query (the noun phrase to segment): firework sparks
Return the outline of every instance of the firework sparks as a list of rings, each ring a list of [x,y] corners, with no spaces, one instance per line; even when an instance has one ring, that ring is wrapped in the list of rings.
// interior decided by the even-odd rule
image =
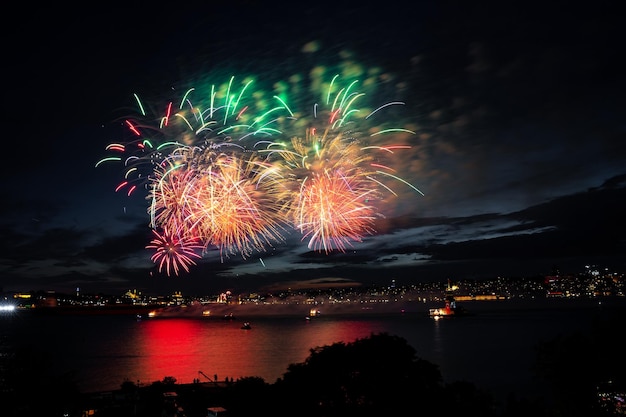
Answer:
[[[153,229],[152,231],[154,236],[147,248],[155,251],[151,258],[154,263],[159,265],[159,272],[166,271],[168,276],[174,273],[177,276],[182,268],[189,273],[189,267],[196,264],[193,258],[202,258],[198,251],[204,247],[198,243],[196,237],[178,236],[170,233],[166,231],[161,233]]]
[[[205,252],[210,246],[218,247],[222,259],[238,253],[245,259],[255,252],[265,251],[267,247],[282,240],[281,229],[283,229],[276,197],[281,191],[282,187],[271,172],[272,167],[252,155],[247,158],[237,155],[217,153],[210,149],[197,153],[193,147],[177,152],[179,157],[188,161],[184,164],[177,164],[167,169],[159,170],[151,188],[151,205],[152,227],[158,227],[168,231],[176,230],[202,237]]]
[[[149,117],[139,96],[134,95],[138,108],[138,116],[125,119],[124,123],[131,137],[128,143],[111,143],[105,149],[111,154],[97,162],[96,167],[109,162],[123,163],[124,167],[124,180],[115,187],[116,192],[125,190],[129,196],[142,186],[146,188],[162,164],[168,164],[168,160],[179,148],[196,147],[200,149],[226,147],[245,149],[240,143],[247,137],[261,138],[270,136],[278,132],[275,126],[277,122],[276,115],[285,108],[281,103],[273,107],[264,100],[262,93],[248,94],[252,89],[253,80],[246,80],[239,91],[234,88],[234,77],[231,77],[228,83],[220,88],[211,85],[208,92],[195,103],[191,96],[202,94],[194,88],[187,90],[176,106],[172,100],[160,106],[162,113],[156,112],[154,116]]]
[[[286,187],[293,194],[285,215],[308,242],[309,249],[327,252],[334,250],[344,251],[355,242],[361,242],[364,236],[375,234],[375,220],[383,216],[376,205],[381,202],[383,190],[395,195],[394,190],[387,183],[392,179],[409,186],[421,193],[418,189],[399,177],[390,173],[392,169],[382,162],[385,156],[393,155],[395,149],[407,149],[405,145],[381,146],[367,145],[361,135],[367,120],[384,108],[402,103],[394,102],[381,106],[361,119],[355,120],[360,111],[353,106],[364,95],[353,90],[356,80],[333,95],[334,79],[326,95],[326,109],[315,106],[315,120],[307,125],[321,124],[321,128],[307,127],[304,139],[296,135],[287,143],[272,143],[263,150],[280,166],[286,180],[292,184]],[[388,134],[415,134],[408,129],[390,128],[376,130],[370,137]],[[317,121],[318,114],[323,117]]]
[[[131,118],[124,122],[133,138],[128,144],[112,143],[106,149],[114,154],[99,161],[95,166],[112,161],[125,164],[124,180],[116,187],[116,191],[124,190],[130,197],[141,184],[147,189],[148,211],[154,238],[147,247],[155,251],[151,260],[169,275],[186,271],[211,249],[217,249],[222,260],[238,253],[245,259],[283,241],[283,233],[288,226],[299,231],[311,250],[329,253],[334,250],[344,251],[355,242],[375,233],[375,220],[382,216],[380,207],[385,192],[395,195],[391,181],[419,190],[395,174],[387,160],[397,149],[407,149],[407,145],[380,145],[382,135],[413,135],[411,130],[397,127],[368,129],[373,118],[389,107],[403,104],[399,102],[386,103],[369,113],[354,107],[365,94],[355,91],[356,80],[341,89],[333,78],[326,92],[324,105],[315,104],[312,120],[298,117],[292,112],[284,98],[273,97],[279,104],[273,107],[245,101],[252,81],[247,81],[239,91],[234,91],[232,78],[221,90],[212,86],[207,99],[195,105],[191,100],[194,89],[187,90],[177,106],[171,102],[166,105],[157,127]],[[146,116],[143,103],[135,96],[141,115]],[[286,136],[284,130],[305,132],[304,137],[297,134]]]

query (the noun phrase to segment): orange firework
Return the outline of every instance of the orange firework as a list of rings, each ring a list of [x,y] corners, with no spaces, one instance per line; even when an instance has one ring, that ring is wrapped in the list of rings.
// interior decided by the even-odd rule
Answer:
[[[368,204],[368,198],[375,193],[359,176],[346,171],[338,170],[328,170],[322,173],[313,172],[311,177],[303,181],[299,197],[292,207],[292,215],[295,225],[303,235],[303,239],[309,238],[308,248],[328,253],[334,248],[344,252],[346,248],[353,241],[360,242],[364,234],[374,234],[373,222],[376,217],[376,211],[372,205]]]
[[[366,170],[371,157],[362,152],[358,142],[351,140],[344,140],[341,134],[328,138],[325,133],[321,138],[314,135],[312,130],[308,130],[305,139],[292,138],[290,150],[277,152],[283,157],[282,166],[291,185],[290,189],[292,202],[286,209],[286,216],[302,234],[304,239],[309,239],[308,247],[314,250],[328,252],[334,249],[343,251],[354,241],[361,241],[364,235],[373,234],[377,211],[371,203],[379,198],[378,187],[374,187],[369,176],[371,172]]]
[[[217,153],[210,149],[199,151],[193,148],[185,148],[177,152],[185,164],[178,164],[158,175],[151,190],[152,203],[151,208],[155,226],[168,230],[184,230],[185,234],[193,235],[200,238],[206,251],[211,246],[218,248],[222,258],[239,253],[244,259],[256,251],[264,251],[269,246],[283,239],[281,233],[282,225],[275,196],[281,192],[282,187],[273,174],[274,167],[261,161],[253,153],[249,156],[224,153]]]
[[[320,122],[316,120],[309,122],[305,137],[294,136],[288,143],[273,142],[262,151],[279,166],[285,178],[286,192],[292,194],[286,199],[292,202],[283,207],[286,216],[308,241],[308,248],[328,253],[333,250],[345,251],[353,242],[361,242],[364,236],[374,234],[375,219],[383,216],[380,212],[383,190],[395,195],[393,190],[383,181],[391,179],[402,182],[419,191],[395,175],[390,174],[392,170],[384,163],[384,159],[392,155],[399,146],[377,146],[366,143],[363,134],[366,130],[367,120],[382,108],[403,103],[394,102],[380,107],[359,120],[354,120],[359,112],[353,106],[358,98],[363,95],[352,91],[353,83],[346,88],[341,88],[331,101],[333,84],[328,87],[326,116],[321,121],[322,129],[311,127]],[[369,138],[387,133],[404,134],[414,134],[406,129],[378,129]]]

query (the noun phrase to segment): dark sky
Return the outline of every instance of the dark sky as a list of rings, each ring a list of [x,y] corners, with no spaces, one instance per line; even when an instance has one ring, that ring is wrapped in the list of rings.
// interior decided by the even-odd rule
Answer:
[[[5,132],[2,171],[0,286],[6,291],[52,290],[114,293],[134,288],[149,293],[176,291],[207,293],[229,289],[248,290],[313,283],[325,280],[408,284],[413,281],[550,274],[556,266],[564,273],[581,271],[587,263],[625,270],[626,246],[626,137],[622,21],[609,1],[576,5],[570,2],[387,2],[341,7],[329,2],[312,2],[296,6],[244,0],[215,5],[204,2],[158,6],[91,4],[78,8],[17,6],[16,25],[3,25],[4,108]],[[96,166],[108,144],[129,139],[122,120],[136,111],[135,93],[161,116],[168,100],[179,100],[186,89],[254,77],[257,89],[270,91],[280,85],[300,86],[291,102],[305,121],[318,98],[309,95],[315,82],[338,73],[358,77],[367,108],[402,100],[388,119],[411,128],[410,149],[397,154],[394,164],[397,174],[425,194],[398,186],[397,197],[387,199],[375,232],[343,253],[312,253],[296,232],[267,252],[222,260],[212,251],[188,274],[168,276],[158,272],[145,247],[151,238],[145,193],[129,196],[114,191],[124,174],[122,165]]]

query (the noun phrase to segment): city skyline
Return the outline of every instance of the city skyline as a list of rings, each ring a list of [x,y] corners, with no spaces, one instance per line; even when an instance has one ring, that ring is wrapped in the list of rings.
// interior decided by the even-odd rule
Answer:
[[[414,281],[401,284],[392,279],[387,282],[377,282],[366,285],[355,282],[329,282],[324,280],[301,282],[295,287],[283,287],[267,288],[262,291],[242,289],[238,292],[227,290],[211,293],[184,293],[180,290],[169,293],[144,292],[135,288],[128,289],[119,293],[85,292],[79,287],[69,292],[62,292],[51,289],[39,289],[26,292],[0,291],[8,302],[10,298],[21,299],[28,304],[41,302],[46,299],[54,300],[54,305],[121,305],[135,304],[140,305],[158,304],[177,305],[187,305],[194,302],[232,304],[276,304],[301,303],[305,301],[316,303],[349,301],[357,304],[366,298],[390,301],[390,297],[401,302],[407,301],[442,300],[446,294],[454,294],[464,301],[487,300],[562,298],[624,297],[625,272],[600,265],[588,265],[576,272],[564,274],[555,269],[551,275],[517,276],[497,276],[474,279]]]

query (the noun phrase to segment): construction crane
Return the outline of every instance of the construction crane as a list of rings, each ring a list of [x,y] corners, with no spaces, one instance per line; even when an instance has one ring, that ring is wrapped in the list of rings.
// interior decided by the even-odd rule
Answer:
[[[215,381],[200,370],[199,369],[198,373],[205,377],[208,381],[213,382],[218,382],[216,381]]]

